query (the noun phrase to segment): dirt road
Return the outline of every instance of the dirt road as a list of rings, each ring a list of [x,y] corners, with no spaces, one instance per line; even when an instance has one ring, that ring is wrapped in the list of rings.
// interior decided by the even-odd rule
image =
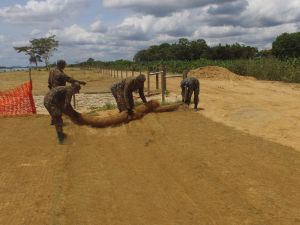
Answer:
[[[0,159],[0,224],[18,225],[23,224],[51,224],[64,225],[85,224],[96,225],[101,224],[116,225],[214,224],[300,224],[300,193],[300,153],[290,148],[248,135],[209,120],[195,112],[175,112],[160,114],[149,114],[144,119],[116,128],[97,129],[76,126],[67,121],[65,129],[69,136],[68,144],[61,146],[57,145],[53,127],[49,127],[49,117],[39,116],[25,118],[0,118],[2,131],[0,137],[1,144]]]

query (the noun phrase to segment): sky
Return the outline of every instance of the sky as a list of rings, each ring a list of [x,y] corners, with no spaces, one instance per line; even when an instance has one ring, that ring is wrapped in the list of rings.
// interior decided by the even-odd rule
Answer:
[[[272,43],[279,34],[286,32],[290,33],[300,31],[300,0],[175,0],[0,0],[0,66],[28,66],[28,57],[21,53],[16,52],[12,47],[29,45],[29,41],[35,38],[47,37],[54,34],[59,42],[59,48],[50,59],[50,64],[59,59],[64,59],[70,64],[85,61],[90,57],[96,60],[107,61],[121,59],[132,60],[135,53],[152,45],[157,45],[163,43],[175,43],[180,38],[187,38],[191,40],[204,39],[209,46],[237,43],[254,46],[261,50],[271,48]]]

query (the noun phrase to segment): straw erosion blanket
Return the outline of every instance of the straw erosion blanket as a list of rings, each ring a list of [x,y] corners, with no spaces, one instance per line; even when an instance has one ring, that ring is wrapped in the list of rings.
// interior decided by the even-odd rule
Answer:
[[[77,126],[66,117],[64,131],[69,135],[65,145],[58,145],[54,127],[49,125],[50,119],[48,115],[37,115],[28,117],[0,118],[1,127],[0,132],[0,224],[18,225],[23,224],[49,224],[70,225],[77,224],[162,225],[169,224],[184,225],[200,224],[300,224],[299,206],[300,202],[300,169],[299,136],[299,85],[243,79],[215,79],[200,77],[201,86],[200,103],[201,111],[183,111],[147,114],[144,118],[120,126],[97,129],[87,126]],[[179,78],[168,78],[167,89],[180,97]],[[98,112],[99,116],[116,114],[114,111]]]
[[[0,134],[1,149],[0,154],[0,224],[18,225],[23,224],[58,224],[63,225],[86,224],[114,224],[127,225],[151,224],[155,225],[176,224],[192,225],[197,224],[300,224],[299,206],[300,202],[300,153],[290,148],[252,136],[212,121],[194,111],[177,111],[179,112],[153,113],[147,114],[144,118],[120,126],[97,129],[87,126],[78,126],[66,118],[64,130],[69,136],[64,146],[57,144],[55,129],[49,125],[49,117],[45,115],[13,118],[0,118],[1,129]]]

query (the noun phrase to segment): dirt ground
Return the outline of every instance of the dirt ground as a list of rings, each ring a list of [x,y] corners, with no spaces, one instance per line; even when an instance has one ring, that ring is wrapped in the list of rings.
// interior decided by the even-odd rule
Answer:
[[[300,85],[258,81],[252,78],[237,77],[225,69],[211,67],[194,71],[193,76],[200,77],[201,86],[200,111],[177,112],[148,115],[141,120],[117,127],[100,129],[74,125],[66,118],[65,132],[69,135],[66,144],[58,146],[54,129],[49,125],[50,119],[45,115],[11,118],[0,118],[0,224],[21,225],[41,224],[62,225],[183,225],[217,224],[224,225],[300,224],[300,160],[299,133]],[[34,74],[34,94],[43,95],[45,86],[42,82],[47,78],[45,74]],[[21,82],[22,78],[17,80],[12,76],[0,74],[0,89]],[[180,98],[179,78],[168,78],[167,89]],[[95,78],[87,72],[84,77],[102,84],[114,82],[112,78]],[[83,90],[99,90],[96,84],[88,84]],[[117,113],[113,110],[105,112],[97,112],[101,116]]]

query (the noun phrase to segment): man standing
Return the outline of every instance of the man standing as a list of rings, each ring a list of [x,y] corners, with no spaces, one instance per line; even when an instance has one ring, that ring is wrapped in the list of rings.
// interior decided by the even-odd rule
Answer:
[[[190,104],[192,95],[194,92],[194,108],[196,111],[198,106],[199,100],[199,98],[200,84],[198,79],[193,77],[186,77],[181,81],[181,85],[180,85],[182,90],[181,95],[182,93],[182,102],[183,102],[188,105]]]
[[[73,111],[73,109],[70,103],[73,95],[76,93],[79,93],[80,88],[81,88],[79,83],[75,81],[76,82],[73,82],[71,86],[58,86],[53,88],[45,95],[44,100],[44,105],[48,111],[50,115],[52,120],[51,124],[55,125],[56,130],[58,139],[60,144],[63,144],[64,140],[66,136],[63,132],[62,126],[63,126],[62,114],[64,114],[68,115],[68,112]]]
[[[64,68],[66,67],[66,63],[65,60],[58,60],[57,63],[57,65],[55,69],[50,71],[48,81],[48,85],[49,89],[56,88],[54,87],[61,86],[65,86],[66,84],[66,82],[72,83],[77,82],[82,85],[84,85],[87,83],[83,81],[79,81],[72,78],[64,73]]]
[[[138,91],[143,103],[146,103],[147,101],[144,94],[144,83],[146,79],[145,75],[141,74],[139,76],[135,77],[136,78],[130,77],[126,78],[119,82],[112,85],[111,90],[112,93],[117,103],[117,106],[120,112],[127,110],[128,111],[128,115],[132,115],[134,106],[133,94],[131,94],[135,91]]]

